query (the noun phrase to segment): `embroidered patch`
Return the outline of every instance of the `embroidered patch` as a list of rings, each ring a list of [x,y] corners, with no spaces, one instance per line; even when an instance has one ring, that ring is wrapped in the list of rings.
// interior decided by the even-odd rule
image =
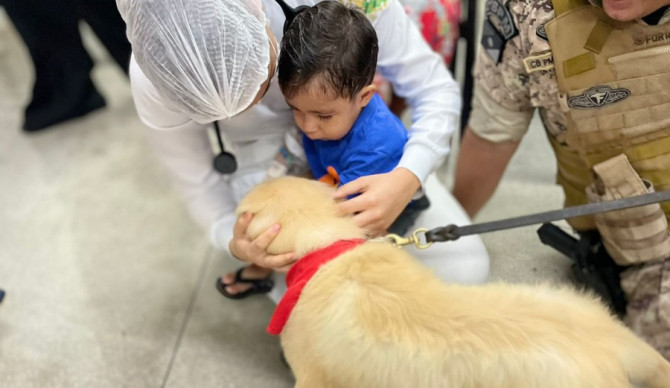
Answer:
[[[542,39],[546,41],[548,41],[548,37],[546,32],[545,25],[544,23],[543,23],[539,25],[536,30],[536,35]]]
[[[611,87],[602,85],[603,86],[596,86],[588,89],[581,95],[571,97],[567,100],[570,107],[587,109],[590,108],[597,108],[618,102],[630,96],[630,90],[624,88],[612,89]]]
[[[496,64],[500,63],[502,56],[502,52],[505,45],[505,41],[495,28],[493,26],[490,21],[486,20],[483,27],[482,35],[482,39],[481,43],[483,48],[489,56]]]
[[[633,40],[635,50],[644,49],[664,45],[668,45],[670,42],[670,27],[665,25],[661,26],[656,26],[654,33],[647,33],[642,27],[636,26],[630,29],[630,34]]]
[[[523,60],[524,66],[527,73],[530,74],[537,71],[549,70],[554,68],[554,61],[552,52],[547,52],[545,53],[528,57]]]
[[[501,35],[506,41],[517,35],[518,31],[515,24],[512,16],[508,8],[499,0],[489,0],[486,5],[485,14],[487,20],[491,22]]]
[[[484,28],[482,34],[482,44],[491,58],[498,64],[502,58],[502,54],[507,42],[519,33],[516,27],[512,16],[508,8],[499,0],[487,0],[485,11],[486,20],[484,24]]]

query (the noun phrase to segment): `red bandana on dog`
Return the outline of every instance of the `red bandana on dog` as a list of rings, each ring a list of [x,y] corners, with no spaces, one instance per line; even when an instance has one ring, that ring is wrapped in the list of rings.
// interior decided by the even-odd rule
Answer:
[[[279,335],[285,325],[305,286],[320,267],[345,252],[366,241],[363,239],[355,239],[353,240],[340,240],[326,247],[307,254],[293,265],[286,276],[286,281],[288,289],[277,306],[267,328],[268,333],[275,335]]]

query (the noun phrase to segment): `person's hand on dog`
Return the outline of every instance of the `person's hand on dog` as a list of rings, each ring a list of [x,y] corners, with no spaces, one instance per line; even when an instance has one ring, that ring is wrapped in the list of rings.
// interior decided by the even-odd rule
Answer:
[[[345,200],[349,195],[361,194],[353,198],[337,203],[338,209],[341,214],[354,214],[354,219],[357,225],[363,228],[374,237],[385,234],[387,229],[410,202],[421,186],[417,177],[411,172],[404,168],[397,168],[388,173],[365,176],[341,186],[335,193],[334,200]]]
[[[273,225],[253,240],[249,239],[246,232],[254,214],[244,213],[238,217],[233,230],[233,237],[229,244],[229,249],[232,255],[239,260],[255,264],[262,267],[271,269],[282,272],[287,271],[296,260],[295,254],[292,252],[276,255],[269,255],[266,250],[275,237],[279,232],[282,227],[278,224]]]

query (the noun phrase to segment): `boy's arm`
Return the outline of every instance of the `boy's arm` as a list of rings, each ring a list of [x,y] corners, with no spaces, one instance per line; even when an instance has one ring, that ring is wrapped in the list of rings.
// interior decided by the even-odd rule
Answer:
[[[372,235],[381,235],[387,233],[388,228],[408,204],[421,186],[415,175],[404,167],[396,168],[406,140],[405,136],[394,137],[390,132],[386,136],[376,139],[382,143],[373,144],[367,143],[353,153],[342,158],[340,178],[343,185],[338,191],[337,198],[353,197],[348,200],[338,204],[340,211],[346,214],[354,214],[354,219],[357,224],[363,227]]]
[[[407,206],[421,186],[413,173],[404,168],[395,168],[391,172],[372,175],[362,176],[340,187],[336,193],[335,198],[340,199],[352,198],[338,204],[339,211],[343,214],[353,214],[354,222],[366,230],[370,236],[379,236],[385,234],[390,226]],[[349,179],[345,173],[345,180]]]

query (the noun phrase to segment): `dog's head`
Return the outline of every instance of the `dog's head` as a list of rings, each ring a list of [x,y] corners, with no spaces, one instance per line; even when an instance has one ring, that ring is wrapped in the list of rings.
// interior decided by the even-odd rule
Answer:
[[[294,252],[299,256],[341,239],[363,238],[365,234],[363,230],[355,225],[350,217],[339,216],[332,196],[334,189],[320,182],[296,177],[283,177],[264,182],[253,188],[242,200],[237,209],[238,216],[245,212],[255,214],[247,230],[248,237],[254,239],[274,224],[281,224],[281,229],[268,248],[268,253],[275,254]]]

